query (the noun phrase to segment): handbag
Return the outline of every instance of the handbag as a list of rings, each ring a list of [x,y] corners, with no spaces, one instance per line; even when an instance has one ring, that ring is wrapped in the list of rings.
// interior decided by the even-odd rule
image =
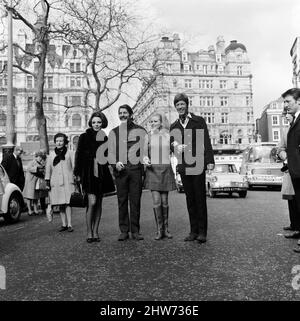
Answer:
[[[35,185],[35,190],[47,190],[47,186],[46,182],[44,178],[38,178]]]
[[[282,199],[288,199],[286,200],[292,199],[295,194],[295,193],[290,175],[288,171],[286,171],[283,173],[282,184],[281,192],[282,196]]]
[[[81,186],[78,182],[75,186],[75,191],[71,194],[70,201],[70,207],[77,207],[82,208],[86,207],[87,204],[86,199],[87,201],[85,193],[83,193]]]

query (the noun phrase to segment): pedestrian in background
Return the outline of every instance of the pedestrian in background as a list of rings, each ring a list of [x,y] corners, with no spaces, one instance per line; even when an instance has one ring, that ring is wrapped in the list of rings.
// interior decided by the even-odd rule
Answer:
[[[25,178],[22,161],[21,156],[23,153],[23,149],[19,146],[15,146],[12,154],[6,154],[3,159],[1,163],[5,170],[9,178],[10,182],[18,186],[22,192],[25,182]]]
[[[288,90],[281,95],[284,100],[284,107],[287,108],[288,113],[292,114],[294,118],[290,126],[287,136],[287,146],[286,151],[287,153],[288,167],[292,182],[295,193],[295,200],[296,210],[294,232],[284,237],[288,238],[299,239],[300,237],[300,115],[300,88],[293,88]],[[300,247],[293,250],[296,252],[300,254]],[[300,242],[297,243],[300,245]]]
[[[189,100],[186,94],[180,93],[175,96],[174,101],[174,105],[178,113],[179,117],[171,126],[171,149],[179,160],[178,165],[178,171],[182,180],[185,193],[190,223],[190,231],[189,235],[183,241],[192,241],[196,240],[200,243],[206,242],[207,234],[207,208],[206,199],[205,176],[205,171],[214,169],[214,157],[207,126],[204,118],[195,115],[189,112],[188,108],[189,104]],[[204,159],[204,166],[202,172],[198,173],[198,168],[197,160],[190,163],[186,161],[186,156],[191,158],[193,154],[199,159]],[[203,148],[198,151],[197,147],[201,147],[202,143],[196,141],[198,133],[203,133]],[[180,132],[180,138],[174,136],[173,131]],[[196,155],[197,151],[202,155]]]
[[[144,164],[146,165],[145,188],[151,190],[153,202],[153,208],[155,220],[156,221],[157,233],[155,240],[159,240],[165,237],[172,238],[172,236],[168,229],[169,206],[168,199],[169,191],[175,190],[176,186],[174,178],[174,174],[171,166],[170,155],[171,154],[170,147],[170,136],[168,126],[162,115],[157,113],[152,116],[150,121],[151,127],[151,131],[145,138],[145,151]]]
[[[23,191],[23,196],[26,201],[28,209],[28,215],[30,216],[34,215],[38,215],[38,202],[43,193],[47,193],[45,185],[42,189],[42,183],[37,186],[39,179],[44,180],[45,172],[45,155],[40,152],[34,152],[34,159],[29,163],[27,167],[25,181],[25,185]],[[40,190],[43,189],[43,192]]]
[[[92,114],[88,123],[89,127],[85,132],[80,135],[75,156],[75,162],[74,173],[76,180],[82,184],[82,188],[88,199],[86,212],[87,240],[88,243],[100,241],[99,232],[98,232],[102,211],[102,204],[103,194],[106,193],[113,192],[115,189],[112,177],[110,173],[107,160],[105,163],[99,164],[97,158],[97,151],[102,144],[106,143],[108,139],[104,131],[102,130],[108,126],[108,122],[104,113],[97,111]],[[107,157],[107,148],[106,151],[103,156]]]
[[[290,223],[289,225],[283,228],[283,230],[288,231],[296,231],[295,227],[297,223],[297,206],[295,198],[295,195],[290,175],[288,169],[288,162],[286,150],[287,146],[287,134],[291,124],[293,121],[293,116],[287,112],[287,108],[283,108],[282,117],[288,122],[289,126],[288,128],[283,128],[282,132],[281,139],[278,145],[278,150],[277,154],[279,158],[283,161],[283,166],[281,170],[283,171],[283,180],[281,192],[282,192],[282,198],[288,201],[288,207]]]
[[[74,165],[74,158],[72,154],[68,149],[68,139],[66,135],[62,133],[58,133],[54,136],[55,150],[49,154],[46,164],[46,172],[45,177],[49,191],[51,206],[59,206],[62,225],[58,232],[64,231],[73,232],[71,216],[70,198],[75,189],[73,173]]]

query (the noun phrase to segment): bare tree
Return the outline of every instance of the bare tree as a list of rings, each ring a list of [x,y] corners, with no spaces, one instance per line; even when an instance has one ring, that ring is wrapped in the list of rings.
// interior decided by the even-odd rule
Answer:
[[[11,7],[8,2],[9,1],[4,0],[4,3],[6,10],[11,11],[14,19],[22,22],[34,33],[33,45],[27,48],[23,48],[18,44],[14,44],[16,63],[14,67],[27,74],[33,76],[36,82],[36,92],[35,113],[38,131],[40,139],[40,147],[49,151],[49,146],[48,142],[46,120],[43,109],[44,78],[45,72],[46,60],[49,44],[49,39],[50,25],[49,21],[50,3],[46,0],[36,1],[36,5],[34,7],[36,22],[32,23],[30,17],[26,18],[21,12],[18,6],[20,1],[16,1]],[[26,69],[30,63],[34,58],[38,58],[38,64],[35,72]]]
[[[99,110],[103,110],[108,108],[118,100],[128,84],[135,80],[149,79],[156,67],[156,63],[155,54],[153,48],[157,40],[157,35],[150,34],[144,30],[140,29],[140,19],[136,16],[130,10],[134,4],[116,0],[64,0],[63,10],[65,14],[64,22],[56,29],[56,37],[61,37],[66,41],[79,49],[86,60],[86,69],[82,72],[85,76],[88,89],[86,100],[91,93],[95,98],[95,109]],[[92,73],[92,78],[88,76]]]

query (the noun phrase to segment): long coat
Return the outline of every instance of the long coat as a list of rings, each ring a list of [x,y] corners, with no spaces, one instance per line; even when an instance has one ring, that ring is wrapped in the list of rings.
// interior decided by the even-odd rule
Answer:
[[[81,134],[78,141],[77,149],[75,155],[75,160],[74,175],[80,177],[83,190],[87,193],[98,195],[115,191],[114,183],[106,160],[104,164],[98,164],[96,160],[99,147],[106,143],[108,139],[104,131],[102,130],[98,133],[89,128],[86,132]],[[95,177],[95,165],[98,173],[98,177]],[[103,156],[107,157],[107,148]],[[98,140],[95,139],[97,134]]]
[[[38,168],[40,167],[36,159],[33,159],[29,164],[27,168],[25,180],[25,185],[23,191],[23,197],[28,199],[37,200],[39,197],[39,192],[35,190],[36,183],[38,179]]]
[[[56,155],[55,152],[51,152],[48,158],[47,158],[45,179],[50,181],[51,190],[50,191],[50,199],[51,205],[58,205],[69,204],[71,195],[75,190],[74,177],[73,179],[74,158],[72,153],[68,150],[65,156],[65,160],[61,160],[56,166],[53,166],[53,161]]]
[[[290,128],[287,135],[287,147],[286,151],[287,151],[288,166],[290,174],[292,178],[300,178],[300,115],[299,115]]]

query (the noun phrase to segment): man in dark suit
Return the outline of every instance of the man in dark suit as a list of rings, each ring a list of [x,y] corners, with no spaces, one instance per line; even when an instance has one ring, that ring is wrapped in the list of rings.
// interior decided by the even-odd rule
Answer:
[[[190,233],[183,241],[192,241],[196,240],[200,243],[206,242],[207,232],[207,209],[206,200],[205,173],[206,169],[213,170],[214,166],[214,158],[212,148],[206,123],[202,117],[189,113],[188,109],[189,101],[187,96],[183,93],[176,95],[174,99],[174,105],[180,117],[170,126],[171,144],[171,148],[178,160],[178,171],[181,176],[185,193],[190,223]]]
[[[289,113],[293,115],[294,119],[291,124],[290,128],[287,135],[287,146],[286,151],[287,155],[288,167],[295,193],[295,197],[294,198],[296,207],[296,211],[294,227],[295,231],[290,234],[284,236],[287,238],[300,239],[300,115],[300,88],[293,88],[288,90],[281,95],[284,100],[284,106]],[[300,249],[297,248],[293,251],[300,253]],[[299,241],[297,245],[300,245]]]
[[[15,146],[12,154],[9,154],[5,155],[1,163],[7,173],[11,183],[13,183],[18,186],[21,190],[22,191],[24,187],[25,182],[25,178],[23,168],[22,159],[21,161],[21,156],[23,152],[22,148],[19,146]]]
[[[108,153],[109,163],[113,166],[117,191],[119,214],[119,226],[121,233],[118,240],[123,241],[129,238],[129,230],[134,240],[143,240],[143,237],[140,233],[140,213],[141,199],[143,180],[143,162],[142,164],[144,145],[146,132],[144,128],[134,123],[132,118],[133,112],[130,106],[126,105],[119,106],[118,114],[121,122],[120,126],[116,127],[109,132],[108,143]],[[130,206],[130,216],[128,209],[128,199]]]

